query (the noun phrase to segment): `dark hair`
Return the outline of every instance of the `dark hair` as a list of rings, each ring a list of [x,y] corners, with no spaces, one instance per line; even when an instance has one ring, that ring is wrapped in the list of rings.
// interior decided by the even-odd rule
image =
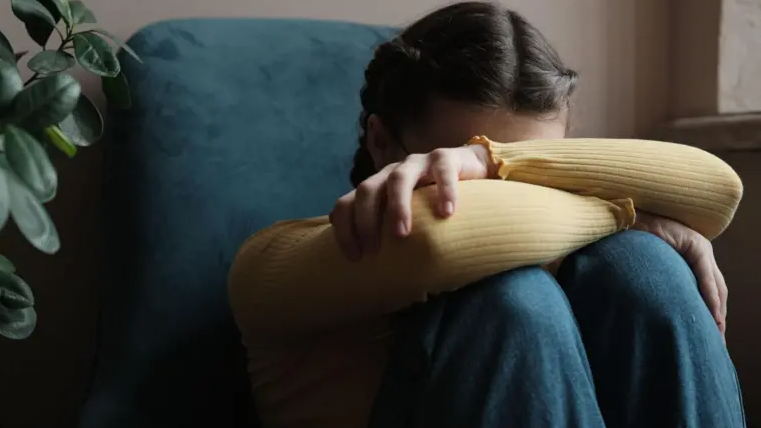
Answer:
[[[398,137],[404,127],[423,116],[432,99],[438,98],[496,108],[506,109],[515,113],[545,115],[559,112],[567,106],[578,77],[576,72],[565,67],[556,52],[540,32],[517,13],[496,3],[484,2],[463,2],[448,6],[431,13],[404,30],[395,38],[378,46],[365,72],[365,82],[360,94],[363,111],[360,117],[361,133],[350,180],[356,186],[376,172],[366,142],[367,120],[372,113],[378,115],[391,134]]]

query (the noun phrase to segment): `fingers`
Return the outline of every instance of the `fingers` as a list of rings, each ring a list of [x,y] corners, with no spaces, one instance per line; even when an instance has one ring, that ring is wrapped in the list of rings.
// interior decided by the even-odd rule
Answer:
[[[721,282],[716,274],[718,271],[711,244],[706,240],[702,240],[691,243],[689,250],[685,255],[688,262],[691,266],[698,282],[700,292],[704,300],[722,335],[724,334],[726,328],[725,313],[722,309],[726,299],[722,299],[722,294],[726,295],[726,291],[720,291],[722,287],[726,288],[726,284],[720,285],[723,281],[723,276],[721,276]]]
[[[722,309],[723,303],[721,296],[720,288],[715,273],[717,269],[711,255],[706,256],[702,256],[693,268],[698,282],[701,295],[715,321],[723,340],[726,330],[726,319]]]
[[[404,162],[400,164],[389,174],[386,187],[387,197],[387,211],[398,235],[403,237],[408,235],[411,231],[411,207],[412,193],[419,181],[427,175],[429,163],[429,157],[424,155],[411,155]]]
[[[725,279],[722,273],[714,261],[714,275],[717,286],[719,296],[720,304],[720,312],[721,322],[719,326],[723,337],[726,333],[727,325],[727,312],[728,290]]]
[[[711,314],[718,323],[721,319],[721,301],[714,273],[714,267],[709,253],[703,252],[696,261],[693,269],[699,284],[701,294]]]
[[[450,217],[454,212],[457,199],[458,182],[463,174],[467,178],[485,178],[487,174],[481,161],[464,147],[456,149],[439,149],[425,155],[413,154],[400,164],[392,164],[359,185],[356,190],[346,195],[338,200],[330,217],[338,244],[350,260],[357,260],[365,254],[373,254],[380,248],[383,206],[384,205],[397,234],[402,237],[409,235],[412,227],[412,193],[421,183],[431,180],[436,181],[438,194],[437,213],[443,217]]]
[[[439,215],[445,218],[451,216],[454,212],[457,196],[457,184],[459,180],[460,170],[453,151],[445,149],[438,149],[430,153],[430,173],[437,187],[438,197],[438,204],[437,208]]]
[[[386,181],[389,174],[388,169],[385,169],[366,180],[357,187],[355,200],[353,217],[360,249],[363,254],[376,254],[380,246],[380,233],[382,214],[382,206],[386,198]]]
[[[362,254],[354,222],[354,203],[356,192],[352,191],[337,200],[333,210],[330,215],[331,224],[333,225],[334,235],[339,246],[342,251],[347,258],[352,261],[360,260]]]

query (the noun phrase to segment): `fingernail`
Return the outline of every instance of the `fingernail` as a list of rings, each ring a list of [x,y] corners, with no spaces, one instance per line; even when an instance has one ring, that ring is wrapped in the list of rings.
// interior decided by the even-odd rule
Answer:
[[[398,234],[401,236],[406,236],[408,232],[407,226],[405,221],[401,221],[398,223],[397,230]]]
[[[452,202],[448,201],[441,205],[441,211],[442,215],[446,216],[450,216],[453,214],[454,210],[454,206]]]

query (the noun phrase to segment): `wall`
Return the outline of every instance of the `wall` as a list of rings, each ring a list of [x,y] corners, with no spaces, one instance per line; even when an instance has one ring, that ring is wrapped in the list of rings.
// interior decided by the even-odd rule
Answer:
[[[736,113],[752,111],[761,111],[761,85],[758,81],[758,77],[761,73],[761,58],[758,54],[761,44],[761,0],[722,0],[722,21],[720,37],[720,51],[719,94],[719,110],[723,113]]]
[[[508,5],[523,13],[551,39],[569,65],[581,72],[582,80],[577,100],[576,133],[591,135],[622,135],[647,130],[667,116],[668,105],[662,101],[668,88],[667,31],[667,2],[655,0],[575,0],[559,2],[551,0],[502,0]],[[256,0],[221,0],[212,2],[205,0],[167,0],[159,2],[151,0],[118,1],[112,0],[90,0],[90,4],[105,28],[125,37],[147,23],[155,20],[189,16],[224,16],[305,17],[350,20],[371,23],[403,25],[429,10],[449,2],[445,0],[393,0],[381,2],[362,0],[348,2],[344,0]],[[11,28],[9,39],[25,41],[23,27],[3,13],[0,18],[2,29]]]
[[[56,257],[45,257],[30,249],[13,230],[3,231],[1,251],[9,250],[20,270],[37,291],[39,326],[33,338],[24,342],[0,341],[0,412],[4,428],[70,427],[77,407],[84,395],[94,356],[97,313],[97,262],[101,256],[96,235],[100,164],[100,153],[97,147],[82,152],[72,161],[61,162],[62,190],[51,208],[62,235],[63,249]],[[668,117],[672,61],[669,57],[669,3],[661,0],[505,0],[506,4],[520,11],[545,32],[569,64],[580,72],[582,79],[574,109],[574,133],[578,135],[609,136],[643,135]],[[198,16],[280,16],[342,19],[373,23],[402,24],[445,2],[436,0],[256,0],[134,0],[130,1],[90,0],[89,4],[99,17],[104,27],[125,37],[150,21],[175,17]],[[11,16],[7,2],[1,2],[0,27],[21,49],[25,40],[23,29]],[[86,92],[99,98],[94,81],[86,80]]]
[[[720,18],[723,0],[671,0],[670,35],[668,43],[671,49],[670,60],[671,70],[669,106],[672,116],[679,117],[715,114],[718,110],[717,102]]]

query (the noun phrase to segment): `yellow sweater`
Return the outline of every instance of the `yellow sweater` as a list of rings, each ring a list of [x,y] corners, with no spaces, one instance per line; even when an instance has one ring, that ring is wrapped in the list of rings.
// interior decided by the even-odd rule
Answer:
[[[634,208],[678,220],[712,240],[729,225],[742,196],[742,183],[734,171],[717,157],[689,146],[642,140],[582,139],[547,140],[500,144],[478,136],[470,142],[488,147],[502,180],[461,181],[457,211],[451,219],[441,220],[432,211],[435,187],[421,188],[414,193],[412,235],[403,239],[395,238],[390,224],[384,225],[384,241],[378,254],[353,264],[341,255],[326,217],[281,222],[254,235],[243,245],[231,269],[229,287],[231,305],[249,355],[249,368],[257,410],[266,427],[363,427],[384,367],[391,335],[386,316],[437,293],[450,291],[500,271],[553,261],[581,247],[630,226],[635,220]]]

